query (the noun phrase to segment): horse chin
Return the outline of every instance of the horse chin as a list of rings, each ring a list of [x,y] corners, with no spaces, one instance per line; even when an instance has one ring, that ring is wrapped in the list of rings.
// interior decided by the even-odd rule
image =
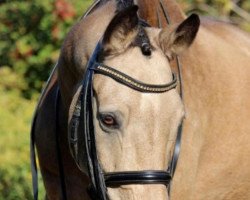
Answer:
[[[162,199],[169,200],[169,198],[166,186],[162,185],[124,185],[118,188],[108,188],[108,195],[110,200],[142,200],[140,199],[147,200],[151,200]]]

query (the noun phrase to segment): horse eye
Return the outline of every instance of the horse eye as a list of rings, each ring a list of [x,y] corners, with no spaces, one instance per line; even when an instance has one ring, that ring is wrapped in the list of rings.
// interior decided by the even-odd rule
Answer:
[[[117,120],[116,120],[115,116],[114,116],[111,114],[100,114],[100,119],[102,124],[109,128],[117,128],[118,126]]]

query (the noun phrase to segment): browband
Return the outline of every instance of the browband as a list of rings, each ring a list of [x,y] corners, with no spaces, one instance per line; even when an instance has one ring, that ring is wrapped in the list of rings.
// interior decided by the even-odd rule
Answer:
[[[150,93],[161,93],[166,92],[170,90],[175,88],[177,85],[177,79],[175,74],[173,73],[172,72],[173,79],[170,83],[159,85],[155,85],[144,83],[133,78],[127,75],[122,72],[117,70],[102,63],[100,63],[96,62],[94,67],[90,69],[94,70],[97,73],[102,74],[106,76],[108,76],[113,79],[120,83],[121,83],[131,88],[141,92]]]

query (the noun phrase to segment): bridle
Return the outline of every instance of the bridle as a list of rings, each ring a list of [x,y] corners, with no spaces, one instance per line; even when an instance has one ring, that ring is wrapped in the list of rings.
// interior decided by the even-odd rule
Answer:
[[[152,85],[143,83],[111,67],[98,62],[98,54],[102,48],[102,43],[99,41],[88,63],[87,68],[82,86],[82,91],[78,100],[76,108],[72,120],[70,143],[71,151],[77,163],[81,167],[79,156],[79,148],[78,144],[84,144],[85,148],[88,169],[91,180],[91,184],[89,189],[89,193],[92,199],[107,200],[107,187],[118,187],[122,185],[133,184],[163,184],[168,188],[175,171],[179,154],[181,136],[182,128],[182,124],[179,126],[176,143],[172,159],[166,171],[160,170],[129,171],[110,172],[106,173],[103,172],[98,159],[95,138],[93,119],[93,107],[92,103],[93,95],[92,81],[95,73],[101,74],[107,76],[124,85],[140,92],[153,93],[160,93],[169,91],[177,86],[177,79],[174,73],[173,76],[173,80],[169,83],[161,85]],[[165,8],[163,3],[164,2],[160,1],[162,9]],[[79,141],[80,137],[84,141]],[[180,67],[178,61],[177,65]]]
[[[172,82],[161,85],[155,85],[143,83],[111,67],[98,62],[98,55],[102,48],[102,42],[99,41],[88,62],[84,78],[82,84],[82,89],[80,94],[71,120],[69,140],[70,140],[70,149],[73,156],[80,169],[83,167],[82,159],[87,160],[87,166],[91,184],[88,190],[90,195],[93,200],[108,200],[107,191],[107,187],[118,187],[122,185],[135,184],[164,184],[170,192],[170,184],[175,171],[179,155],[182,130],[182,124],[179,126],[174,150],[171,161],[168,166],[168,169],[164,170],[123,171],[104,173],[98,159],[96,145],[95,134],[93,120],[93,108],[92,101],[94,97],[92,85],[94,74],[98,73],[111,78],[120,83],[140,92],[147,93],[164,93],[177,87],[177,78],[173,72],[173,77]],[[36,199],[35,194],[37,195],[37,183],[34,184],[37,173],[33,172],[33,177],[36,176],[33,180],[34,194],[34,199]],[[36,166],[34,158],[34,146],[31,150],[32,167]],[[177,58],[178,74],[178,78],[181,82],[181,72],[179,60]],[[65,184],[62,184],[63,199],[67,199]],[[166,11],[163,2],[160,0],[160,4],[164,14],[166,17]],[[60,176],[64,177],[63,168],[60,172]],[[94,7],[99,4],[97,3],[101,1],[97,1]],[[63,165],[62,164],[59,158],[59,165]],[[83,145],[86,149],[80,149]],[[58,156],[60,159],[60,150]],[[33,127],[32,129],[32,136],[33,134]],[[32,137],[32,143],[34,143],[33,139]],[[59,94],[59,89],[57,95]]]
[[[99,42],[96,47],[88,63],[86,72],[82,86],[82,91],[78,100],[75,112],[74,111],[72,123],[75,126],[71,126],[71,139],[72,143],[70,143],[71,149],[74,157],[79,166],[81,166],[78,158],[78,147],[77,143],[84,143],[87,160],[87,165],[91,182],[89,193],[92,199],[107,200],[107,187],[118,187],[122,185],[133,184],[164,184],[170,192],[170,184],[175,171],[179,155],[182,130],[182,122],[180,126],[179,125],[173,156],[166,171],[155,170],[133,171],[124,171],[103,173],[98,159],[96,147],[93,120],[93,111],[92,106],[93,92],[92,83],[94,74],[97,73],[107,76],[124,85],[140,92],[155,93],[160,93],[169,91],[177,86],[177,80],[175,74],[173,74],[173,80],[169,83],[162,85],[152,85],[146,84],[134,79],[127,75],[111,67],[98,62],[97,58],[102,46],[101,42]],[[170,19],[167,14],[165,6],[162,0],[160,0],[160,6],[166,19],[168,24],[170,23]],[[179,59],[177,56],[178,77],[181,82],[181,68]],[[160,22],[159,13],[158,14],[158,22],[160,28],[162,23]],[[182,89],[180,84],[180,94],[182,98]],[[80,137],[85,141],[78,141]],[[84,132],[84,137],[81,136]]]
[[[87,160],[89,175],[91,179],[90,194],[93,199],[106,200],[107,198],[107,187],[118,187],[122,185],[133,184],[163,184],[168,186],[174,173],[173,168],[174,162],[170,162],[168,170],[164,171],[158,170],[130,171],[124,171],[104,173],[99,162],[97,154],[95,135],[93,120],[93,110],[92,99],[94,98],[92,84],[94,74],[98,73],[107,76],[124,85],[140,92],[147,93],[160,93],[167,92],[177,86],[177,80],[175,75],[173,73],[173,80],[169,83],[161,85],[152,85],[143,83],[115,69],[97,61],[98,54],[102,48],[102,43],[99,41],[88,63],[87,68],[82,86],[82,90],[73,115],[70,133],[70,146],[72,154],[80,168],[82,164],[79,161],[79,151],[84,151],[83,149],[79,149],[79,143],[83,144],[84,143]]]

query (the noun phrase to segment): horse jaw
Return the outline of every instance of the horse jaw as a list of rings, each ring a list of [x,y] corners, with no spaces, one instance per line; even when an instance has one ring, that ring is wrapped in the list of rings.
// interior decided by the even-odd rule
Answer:
[[[109,198],[115,200],[146,200],[159,199],[169,200],[168,192],[167,191],[166,186],[162,185],[125,185],[127,186],[123,186],[118,189],[114,189],[110,188],[108,190]]]

